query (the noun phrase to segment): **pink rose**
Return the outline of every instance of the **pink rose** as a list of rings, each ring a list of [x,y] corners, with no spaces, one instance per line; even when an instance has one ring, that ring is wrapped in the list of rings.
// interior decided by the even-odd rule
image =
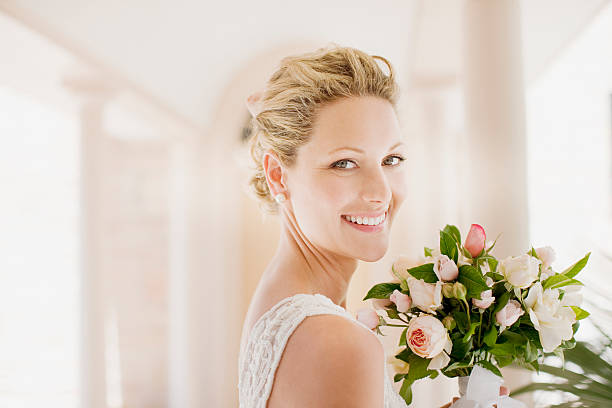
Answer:
[[[509,327],[517,321],[520,316],[524,314],[524,310],[522,309],[521,305],[517,300],[511,299],[501,310],[496,313],[495,317],[497,322],[502,328]]]
[[[477,307],[481,309],[485,309],[489,307],[493,302],[495,298],[492,294],[492,289],[491,289],[481,292],[481,299],[477,299],[473,298],[472,303]],[[487,284],[490,288],[494,282],[492,278],[488,277],[486,279]]]
[[[396,289],[390,296],[389,300],[396,304],[398,312],[406,313],[410,309],[412,304],[412,300],[410,296],[403,293]]]
[[[376,309],[381,310],[382,310],[389,306],[393,303],[391,300],[386,298],[384,299],[370,298],[372,306]]]
[[[357,317],[356,315],[357,320],[365,325],[372,330],[378,326],[380,322],[378,314],[370,308],[362,308],[357,311]]]
[[[478,255],[484,249],[485,245],[486,235],[483,227],[478,224],[472,224],[465,241],[464,246],[467,251],[474,257]]]
[[[490,289],[485,291],[481,292],[481,299],[477,299],[473,298],[472,303],[477,307],[481,309],[485,309],[489,307],[493,302],[495,298],[492,294],[492,290]]]
[[[411,320],[406,334],[407,343],[411,350],[420,357],[427,358],[431,358],[442,352],[446,341],[447,331],[441,321],[430,315],[424,314]]]
[[[435,273],[439,280],[444,281],[448,281],[455,280],[458,276],[458,268],[454,261],[450,259],[447,255],[441,254],[435,256],[433,262],[433,269]]]
[[[430,369],[440,369],[445,367],[448,363],[451,360],[445,352],[450,353],[452,348],[452,343],[446,329],[440,320],[430,315],[422,315],[411,320],[406,333],[406,337],[409,348],[417,355],[424,358],[432,359],[427,367]]]

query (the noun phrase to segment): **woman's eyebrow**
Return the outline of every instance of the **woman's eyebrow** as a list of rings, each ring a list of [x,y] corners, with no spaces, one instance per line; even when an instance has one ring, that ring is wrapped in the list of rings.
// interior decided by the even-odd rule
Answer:
[[[349,146],[344,146],[346,147],[341,147],[334,149],[328,153],[331,154],[337,151],[344,150],[351,150],[360,153],[365,153],[364,151],[358,148],[351,147]],[[402,141],[401,141],[390,147],[389,151],[390,151],[403,144],[405,143]]]

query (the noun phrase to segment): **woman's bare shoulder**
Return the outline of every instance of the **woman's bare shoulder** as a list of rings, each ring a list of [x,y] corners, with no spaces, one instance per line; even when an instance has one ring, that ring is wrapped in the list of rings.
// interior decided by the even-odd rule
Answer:
[[[278,367],[270,401],[273,405],[274,400],[299,406],[337,406],[372,407],[381,406],[384,399],[384,352],[381,342],[367,329],[355,322],[342,316],[330,314],[308,316],[298,326],[288,340]]]

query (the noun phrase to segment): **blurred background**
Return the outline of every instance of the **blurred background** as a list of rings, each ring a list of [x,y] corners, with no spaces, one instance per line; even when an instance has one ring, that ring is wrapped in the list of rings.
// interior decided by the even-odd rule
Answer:
[[[388,58],[395,68],[401,90],[399,118],[411,151],[407,163],[412,191],[397,217],[388,253],[377,263],[361,263],[352,280],[346,309],[352,312],[369,304],[361,300],[372,284],[391,280],[390,265],[397,255],[422,256],[423,246],[436,246],[439,232],[446,224],[457,224],[464,238],[472,222],[482,224],[491,242],[501,233],[493,253],[499,258],[549,244],[558,253],[553,267],[560,271],[592,251],[589,263],[581,275],[586,285],[584,308],[592,312],[578,338],[591,343],[602,336],[588,321],[611,324],[610,313],[597,313],[590,303],[609,310],[612,291],[612,46],[612,3],[607,0],[442,0],[201,2],[197,1],[0,0],[0,407],[150,408],[238,407],[238,354],[243,321],[253,291],[276,246],[280,226],[274,217],[264,217],[244,187],[250,170],[245,143],[250,134],[245,98],[262,87],[283,56],[317,49],[331,42]],[[457,393],[456,380],[440,378],[415,385],[413,407],[439,407]],[[507,368],[503,372],[511,390],[534,381],[554,381],[523,369]],[[547,406],[572,395],[539,391],[519,396],[531,406]],[[383,327],[387,355],[395,352],[397,332]]]

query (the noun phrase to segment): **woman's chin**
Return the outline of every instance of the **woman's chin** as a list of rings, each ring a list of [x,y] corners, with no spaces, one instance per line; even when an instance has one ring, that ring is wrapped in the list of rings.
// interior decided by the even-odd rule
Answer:
[[[371,247],[366,250],[360,251],[359,253],[355,254],[355,258],[365,262],[374,262],[378,261],[383,258],[386,253],[388,249],[388,244],[383,246],[374,248],[375,247]]]

